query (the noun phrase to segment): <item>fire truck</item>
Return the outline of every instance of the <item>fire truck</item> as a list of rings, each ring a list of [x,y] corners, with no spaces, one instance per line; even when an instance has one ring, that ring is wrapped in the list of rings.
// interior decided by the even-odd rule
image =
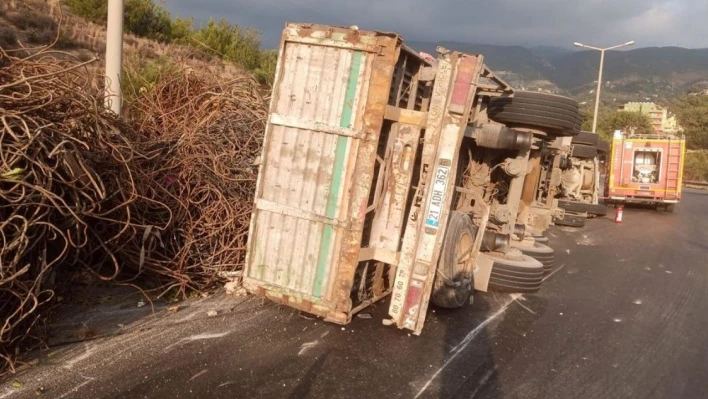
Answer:
[[[661,208],[672,213],[681,198],[682,181],[685,157],[685,137],[673,135],[642,135],[615,131],[612,143],[610,161],[608,167],[608,176],[606,188],[608,203],[613,204],[637,203],[652,205],[657,209]]]

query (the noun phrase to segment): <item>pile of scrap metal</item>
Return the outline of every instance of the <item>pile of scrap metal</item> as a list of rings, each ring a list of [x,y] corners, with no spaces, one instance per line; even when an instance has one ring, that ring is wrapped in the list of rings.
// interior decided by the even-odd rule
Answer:
[[[356,313],[390,294],[389,317],[383,322],[421,334],[429,303],[443,308],[459,308],[471,305],[473,291],[537,292],[553,267],[554,253],[542,233],[557,219],[566,216],[557,199],[561,192],[561,166],[567,171],[569,163],[558,158],[546,165],[547,153],[560,140],[580,136],[581,115],[576,100],[547,93],[515,91],[484,64],[484,57],[438,48],[437,58],[407,48],[398,34],[310,24],[287,24],[282,38],[255,198],[243,284],[249,292],[341,324],[348,324]]]

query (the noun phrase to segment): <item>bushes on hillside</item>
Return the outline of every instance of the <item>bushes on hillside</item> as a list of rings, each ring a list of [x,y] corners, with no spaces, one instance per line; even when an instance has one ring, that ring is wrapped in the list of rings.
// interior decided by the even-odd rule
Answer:
[[[253,71],[258,68],[261,62],[260,41],[260,33],[252,28],[241,29],[239,26],[231,25],[223,19],[218,22],[211,20],[203,27],[193,33],[191,40],[194,44],[201,47],[205,51],[231,61],[238,63],[248,70]]]
[[[270,51],[261,52],[260,48],[261,40],[260,32],[250,27],[243,28],[237,25],[233,25],[222,19],[218,21],[211,20],[201,28],[195,29],[192,19],[177,19],[171,20],[169,12],[163,7],[152,0],[126,0],[125,11],[125,30],[135,35],[159,41],[191,46],[205,52],[228,60],[255,74],[259,82],[266,84],[272,83],[277,53]],[[107,15],[107,0],[66,0],[66,4],[77,14],[95,23],[105,24]]]

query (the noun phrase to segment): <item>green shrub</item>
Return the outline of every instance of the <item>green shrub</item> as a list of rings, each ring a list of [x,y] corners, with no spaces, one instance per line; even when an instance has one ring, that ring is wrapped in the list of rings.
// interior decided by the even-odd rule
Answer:
[[[687,152],[684,167],[684,180],[689,181],[708,181],[708,152],[697,151],[695,152]]]
[[[127,0],[125,6],[125,30],[138,36],[164,42],[171,40],[171,23],[170,16],[167,10],[156,4],[151,0]]]
[[[273,84],[278,54],[278,50],[268,50],[262,52],[260,58],[259,67],[255,71],[254,75],[258,82],[264,85],[270,86]]]
[[[154,84],[163,76],[173,74],[179,70],[179,66],[167,57],[162,57],[155,60],[144,62],[138,57],[132,57],[125,61],[127,62],[123,72],[123,84],[125,95],[129,100],[135,98],[139,95],[140,91],[148,89]]]
[[[124,27],[125,31],[139,36],[161,41],[167,41],[171,40],[171,22],[169,12],[163,7],[155,3],[151,0],[126,0],[124,12]],[[77,15],[97,24],[106,24],[108,0],[65,0],[66,5]]]
[[[178,17],[171,22],[171,39],[174,43],[181,44],[189,44],[189,38],[194,34],[193,22],[193,18],[186,19],[182,19]]]
[[[65,4],[77,15],[97,24],[105,24],[107,20],[107,12],[108,0],[65,0]]]
[[[192,37],[193,45],[200,46],[205,51],[224,58],[225,59],[236,63],[250,71],[256,70],[260,65],[261,54],[260,47],[260,32],[251,28],[247,28],[243,31],[238,25],[231,25],[226,21],[222,19],[218,23],[210,20],[208,24],[195,32]]]
[[[18,41],[17,43],[18,38],[16,32],[11,27],[0,26],[0,48],[6,49],[12,49],[18,47]]]

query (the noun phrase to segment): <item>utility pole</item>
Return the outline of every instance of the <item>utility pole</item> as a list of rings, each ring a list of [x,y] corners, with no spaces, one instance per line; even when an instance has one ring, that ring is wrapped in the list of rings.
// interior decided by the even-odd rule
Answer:
[[[630,41],[625,43],[613,46],[606,48],[599,48],[585,45],[581,43],[575,42],[574,45],[580,47],[596,50],[601,52],[598,81],[597,84],[595,105],[593,121],[592,132],[596,133],[597,122],[599,107],[600,93],[602,85],[605,53],[606,51],[626,46],[634,45],[635,41]]]
[[[107,38],[106,41],[106,62],[105,85],[105,106],[117,115],[121,116],[122,100],[121,79],[123,48],[123,28],[124,0],[108,0]]]

